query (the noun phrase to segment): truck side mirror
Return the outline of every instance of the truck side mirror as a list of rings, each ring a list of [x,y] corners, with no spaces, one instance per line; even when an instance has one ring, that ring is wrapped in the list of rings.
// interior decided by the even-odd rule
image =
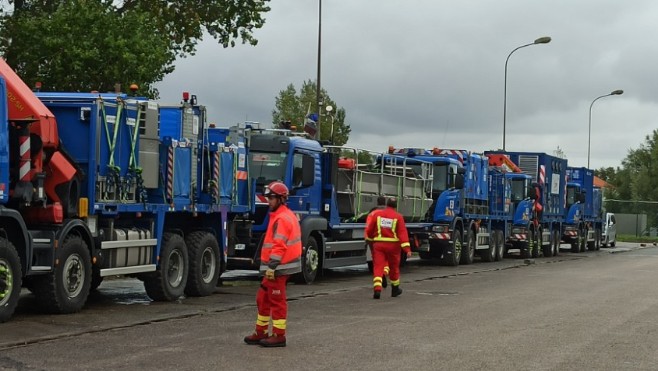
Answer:
[[[464,187],[464,175],[460,173],[459,173],[455,175],[454,186],[454,188],[459,189],[463,189]]]

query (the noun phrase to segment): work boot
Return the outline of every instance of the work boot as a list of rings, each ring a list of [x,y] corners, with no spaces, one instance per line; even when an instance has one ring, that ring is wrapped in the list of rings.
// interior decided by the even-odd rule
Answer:
[[[387,281],[386,275],[383,275],[382,278],[382,287],[385,288],[386,288],[388,284]]]
[[[246,344],[253,345],[257,345],[259,344],[261,340],[268,338],[268,334],[265,332],[260,333],[256,332],[252,333],[254,334],[244,337],[244,341]]]
[[[373,298],[376,299],[380,299],[381,293],[381,291],[377,291],[375,290],[373,294]]]
[[[398,286],[400,285],[392,285],[392,291],[391,295],[392,297],[396,297],[402,294],[402,289]]]
[[[286,340],[285,335],[281,335],[273,334],[273,335],[264,339],[260,340],[259,344],[263,347],[285,347],[286,345]]]

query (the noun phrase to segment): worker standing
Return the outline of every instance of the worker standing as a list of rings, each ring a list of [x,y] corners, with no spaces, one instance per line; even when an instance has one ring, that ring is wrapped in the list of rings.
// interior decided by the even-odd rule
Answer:
[[[369,213],[366,218],[366,230],[373,219],[372,216],[374,211],[384,209],[386,206],[386,202],[387,200],[385,196],[381,195],[377,197],[377,205],[371,209]],[[382,282],[382,287],[385,288],[387,287],[387,277],[389,274],[390,270],[388,265],[385,265],[383,269]],[[374,262],[374,255],[372,243],[372,240],[368,240],[366,237],[366,243],[370,251],[372,259],[373,269],[374,270],[375,263]]]
[[[402,250],[406,253],[409,258],[411,255],[410,246],[407,229],[402,215],[396,211],[397,201],[395,198],[388,198],[386,208],[380,210],[376,210],[371,214],[372,222],[367,225],[365,235],[366,239],[372,241],[373,251],[373,299],[380,299],[382,288],[382,277],[384,273],[384,266],[388,265],[390,268],[390,274],[389,276],[392,289],[391,297],[398,297],[402,292],[400,285],[400,262]]]
[[[261,265],[260,270],[264,275],[261,285],[256,297],[258,312],[255,332],[243,339],[247,344],[268,347],[282,347],[286,346],[287,307],[286,284],[290,275],[301,272],[301,255],[302,247],[300,226],[297,217],[286,205],[289,191],[286,185],[278,181],[271,183],[265,188],[264,195],[268,200],[270,212],[268,225],[261,251]],[[272,336],[268,334],[270,319],[272,323]]]

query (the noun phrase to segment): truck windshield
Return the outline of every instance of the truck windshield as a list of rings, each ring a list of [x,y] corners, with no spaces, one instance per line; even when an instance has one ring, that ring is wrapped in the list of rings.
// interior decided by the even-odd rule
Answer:
[[[433,174],[433,181],[432,188],[433,192],[441,192],[449,188],[449,183],[448,170],[449,164],[443,163],[435,164]],[[422,174],[421,168],[421,164],[413,164],[409,166],[418,174]],[[456,173],[456,168],[452,170]]]
[[[287,153],[281,152],[250,152],[249,157],[249,170],[251,179],[256,179],[256,186],[264,186],[276,180],[284,180],[286,172],[286,163]]]
[[[527,197],[527,180],[518,178],[516,179],[511,179],[511,200],[513,203],[517,203],[523,200]]]
[[[566,197],[566,207],[568,208],[572,205],[576,203],[577,199],[577,194],[579,193],[579,189],[577,187],[571,186],[567,186]]]

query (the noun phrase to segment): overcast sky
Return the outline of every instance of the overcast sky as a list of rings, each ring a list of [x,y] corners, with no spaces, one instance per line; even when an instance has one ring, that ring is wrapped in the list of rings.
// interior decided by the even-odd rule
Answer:
[[[538,37],[551,36],[551,43],[518,49],[509,59],[507,86],[506,150],[553,153],[560,146],[572,166],[587,166],[589,108],[595,98],[623,88],[624,95],[601,98],[593,104],[590,167],[619,166],[630,149],[637,149],[658,125],[658,1],[644,0],[494,0],[323,0],[322,5],[322,33],[321,84],[338,106],[345,108],[352,131],[348,145],[383,152],[389,146],[459,148],[477,152],[502,148],[505,59],[514,48],[534,41]],[[271,124],[276,95],[292,82],[298,90],[303,81],[317,78],[318,0],[277,0],[269,2],[272,10],[265,15],[266,24],[254,34],[260,40],[257,46],[240,45],[225,50],[210,38],[201,43],[197,55],[178,61],[176,71],[159,84],[162,101],[178,102],[182,90],[189,90],[209,109],[209,120],[226,127],[247,120]]]

